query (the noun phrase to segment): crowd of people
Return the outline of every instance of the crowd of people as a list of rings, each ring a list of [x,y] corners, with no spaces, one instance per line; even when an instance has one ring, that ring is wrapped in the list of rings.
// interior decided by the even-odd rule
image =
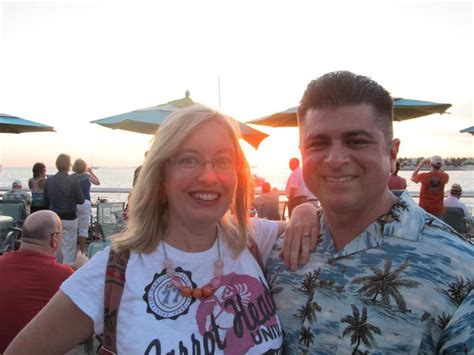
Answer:
[[[411,179],[422,184],[419,207],[405,190],[407,183],[395,177],[400,140],[393,137],[393,101],[388,91],[368,77],[342,71],[325,74],[308,84],[297,110],[302,166],[296,157],[290,161],[291,172],[286,189],[291,220],[281,221],[277,194],[272,192],[270,184],[262,185],[262,194],[254,200],[248,163],[239,145],[237,132],[227,117],[207,107],[197,104],[171,114],[159,129],[144,162],[137,173],[127,212],[127,227],[111,239],[112,244],[75,271],[53,258],[62,249],[62,263],[73,263],[76,249],[78,206],[84,205],[91,184],[100,182],[84,165],[73,170],[77,173],[69,176],[71,157],[61,154],[56,161],[58,173],[44,182],[44,200],[50,211],[36,211],[24,221],[22,250],[0,257],[0,275],[10,273],[16,262],[34,252],[39,264],[53,268],[55,293],[43,309],[44,302],[21,321],[0,343],[8,354],[39,353],[63,353],[94,333],[102,335],[102,350],[108,353],[227,353],[234,354],[289,353],[433,353],[471,353],[474,349],[472,306],[474,299],[473,245],[440,220],[445,203],[458,205],[462,190],[458,184],[452,185],[449,198],[443,203],[444,186],[449,182],[439,156],[420,162]],[[0,316],[22,312],[29,299],[18,297],[17,309],[0,309]],[[252,202],[260,218],[248,218]],[[431,172],[420,173],[421,166],[429,164]],[[82,186],[80,180],[82,174],[89,175]],[[32,285],[25,281],[23,291]]]

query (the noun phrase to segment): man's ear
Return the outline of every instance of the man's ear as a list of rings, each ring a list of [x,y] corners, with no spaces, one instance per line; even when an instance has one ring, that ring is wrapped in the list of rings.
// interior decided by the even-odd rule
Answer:
[[[59,238],[62,237],[58,234],[53,234],[51,238],[50,239],[50,244],[52,248],[57,249],[59,245]]]
[[[389,152],[390,158],[390,171],[392,175],[396,170],[396,164],[399,148],[400,144],[400,140],[396,138],[394,139],[393,139],[391,143]]]

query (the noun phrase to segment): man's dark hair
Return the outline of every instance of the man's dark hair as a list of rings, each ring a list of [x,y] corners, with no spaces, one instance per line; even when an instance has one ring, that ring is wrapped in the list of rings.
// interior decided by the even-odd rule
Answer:
[[[314,109],[335,108],[349,105],[368,104],[372,106],[375,112],[374,120],[376,124],[382,131],[388,146],[393,138],[393,101],[388,91],[376,82],[368,77],[352,73],[348,71],[334,71],[326,74],[310,82],[307,87],[300,102],[297,112],[299,122],[303,121],[308,110]]]

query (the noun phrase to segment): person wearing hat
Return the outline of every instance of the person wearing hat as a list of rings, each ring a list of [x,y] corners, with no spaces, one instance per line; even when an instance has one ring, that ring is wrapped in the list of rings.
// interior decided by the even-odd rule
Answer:
[[[435,155],[430,158],[421,160],[412,175],[411,180],[416,183],[421,183],[421,188],[420,192],[419,205],[429,213],[441,219],[444,213],[444,206],[443,202],[444,196],[444,186],[449,182],[449,175],[442,170],[443,162],[442,158],[439,155]],[[425,165],[430,166],[430,171],[425,173],[419,173],[419,170]]]
[[[462,194],[462,188],[460,184],[454,183],[451,187],[449,195],[450,196],[445,199],[444,200],[444,207],[456,207],[461,208],[464,212],[465,217],[470,217],[471,215],[469,211],[467,206],[459,200]]]
[[[30,208],[32,200],[32,197],[30,193],[25,191],[22,191],[22,182],[19,180],[14,180],[12,184],[12,190],[11,190],[7,192],[3,195],[3,201],[23,201],[25,205],[26,213],[26,214],[22,219],[26,218],[27,217],[25,216],[30,214]]]

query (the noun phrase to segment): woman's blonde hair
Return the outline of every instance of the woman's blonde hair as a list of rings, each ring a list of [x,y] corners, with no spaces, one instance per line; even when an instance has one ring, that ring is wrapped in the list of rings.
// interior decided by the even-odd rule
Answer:
[[[219,223],[223,231],[227,243],[234,251],[237,256],[246,246],[248,234],[250,233],[250,223],[248,215],[250,200],[250,175],[248,163],[242,151],[238,141],[238,129],[236,123],[229,118],[205,106],[199,104],[195,104],[171,114],[159,128],[146,158],[131,196],[127,227],[123,232],[112,239],[112,247],[117,251],[131,250],[140,253],[150,253],[156,248],[167,232],[168,224],[168,208],[164,188],[165,167],[169,159],[175,155],[182,144],[190,135],[207,122],[214,121],[221,122],[228,130],[236,153],[237,165],[237,188],[229,209],[234,215],[234,224],[229,219],[229,213],[222,217]]]
[[[78,173],[76,174],[81,174],[85,172],[87,167],[87,163],[82,159],[78,158],[80,159],[76,159],[72,167],[73,172]]]

